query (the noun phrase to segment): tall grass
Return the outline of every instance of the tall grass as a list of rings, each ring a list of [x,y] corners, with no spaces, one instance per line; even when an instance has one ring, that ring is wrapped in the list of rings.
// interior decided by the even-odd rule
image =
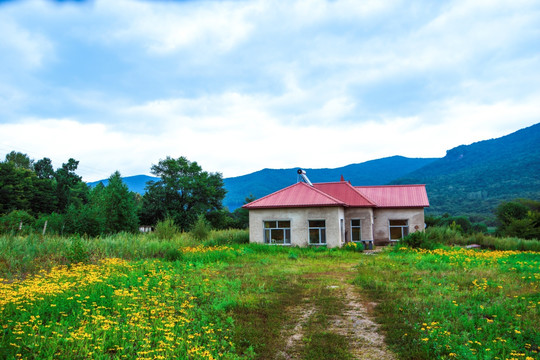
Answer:
[[[540,252],[540,240],[529,240],[512,237],[497,237],[480,233],[468,235],[463,234],[458,230],[448,227],[429,227],[423,232],[416,232],[409,235],[403,239],[402,244],[415,248],[433,249],[439,246],[444,245],[450,246],[455,245],[465,246],[475,244],[487,249],[502,250],[533,251]]]
[[[23,277],[44,270],[49,271],[53,266],[75,264],[80,262],[89,263],[97,263],[100,259],[113,258],[119,258],[127,260],[137,260],[159,258],[172,261],[181,259],[183,255],[182,249],[188,247],[194,247],[202,244],[188,233],[176,233],[166,238],[161,234],[143,234],[121,233],[109,236],[93,238],[75,236],[65,237],[55,235],[45,236],[34,234],[19,236],[4,235],[0,236],[0,277],[11,279],[15,277]],[[236,244],[245,242],[249,237],[247,230],[226,230],[224,231],[212,231],[206,245]]]

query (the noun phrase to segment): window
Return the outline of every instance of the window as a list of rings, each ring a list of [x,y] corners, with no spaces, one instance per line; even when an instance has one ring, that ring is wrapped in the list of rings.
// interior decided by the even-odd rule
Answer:
[[[310,245],[326,245],[326,237],[325,220],[308,220],[309,242]]]
[[[397,241],[408,235],[409,231],[408,222],[408,220],[404,219],[406,220],[389,220],[389,225],[390,241]]]
[[[359,219],[351,219],[351,241],[356,242],[360,241],[362,240],[361,235],[361,220]]]
[[[264,221],[264,243],[271,244],[277,244],[286,245],[291,244],[291,238],[290,221]]]

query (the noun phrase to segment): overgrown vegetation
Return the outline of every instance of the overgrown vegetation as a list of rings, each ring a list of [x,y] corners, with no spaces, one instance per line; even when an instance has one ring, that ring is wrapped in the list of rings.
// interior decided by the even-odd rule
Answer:
[[[380,303],[377,309],[378,320],[382,323],[387,334],[387,340],[402,359],[537,359],[540,349],[540,333],[538,329],[540,298],[540,254],[534,253],[466,250],[461,248],[447,248],[432,250],[412,250],[398,247],[393,251],[385,252],[375,257],[365,257],[360,261],[356,282],[371,298]]]
[[[432,250],[394,246],[376,254],[368,254],[344,249],[300,248],[237,243],[248,241],[246,230],[211,231],[207,240],[202,242],[188,233],[177,232],[173,237],[159,239],[156,234],[121,234],[96,238],[29,235],[0,236],[0,358],[138,358],[260,359],[275,358],[303,316],[302,337],[288,352],[305,359],[354,359],[351,339],[332,330],[331,317],[344,311],[344,300],[334,287],[354,281],[358,294],[378,303],[372,313],[382,325],[388,343],[401,359],[531,359],[539,357],[540,335],[537,325],[540,319],[540,252],[476,250],[440,245]],[[457,243],[468,237],[454,229],[434,228],[430,234]],[[294,315],[294,309],[309,310],[305,315]]]
[[[182,157],[175,159],[167,157],[151,167],[153,174],[159,176],[161,180],[147,183],[147,191],[143,196],[129,191],[119,172],[114,172],[106,182],[106,187],[101,183],[92,188],[88,187],[76,173],[79,162],[71,158],[55,171],[49,158],[45,158],[36,162],[25,154],[14,151],[6,155],[5,161],[0,163],[0,233],[19,235],[33,233],[41,233],[63,235],[78,234],[82,236],[98,236],[109,235],[121,232],[137,232],[139,225],[154,226],[159,222],[171,220],[182,231],[188,231],[200,220],[207,224],[208,229],[248,228],[247,209],[237,209],[233,214],[223,208],[222,203],[225,191],[221,174],[203,171],[201,166]]]
[[[479,245],[483,248],[487,248],[497,250],[506,250],[535,251],[540,252],[540,240],[528,240],[515,237],[498,237],[487,235],[482,233],[464,234],[459,228],[450,226],[451,227],[432,227],[428,228],[423,232],[415,232],[410,234],[403,239],[401,243],[410,247],[415,248],[434,249],[443,245],[450,246],[459,245],[463,246],[472,245]]]

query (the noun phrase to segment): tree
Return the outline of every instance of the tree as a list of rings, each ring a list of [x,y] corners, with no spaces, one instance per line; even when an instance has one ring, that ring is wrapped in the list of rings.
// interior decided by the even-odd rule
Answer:
[[[19,152],[11,151],[10,153],[6,155],[5,159],[5,163],[6,162],[12,163],[16,168],[31,170],[32,170],[33,166],[33,160],[30,159],[27,154],[26,154]]]
[[[137,208],[134,195],[130,192],[128,187],[122,180],[120,173],[117,171],[109,177],[108,185],[103,190],[103,210],[105,217],[105,228],[106,232],[113,233],[124,231],[133,232],[137,230],[138,225]]]
[[[32,171],[22,168],[17,168],[13,162],[0,163],[0,214],[5,214],[15,210],[30,210],[31,202],[34,189],[33,188],[33,178],[35,175]]]
[[[57,188],[58,210],[63,213],[74,199],[81,196],[84,196],[83,189],[80,188],[80,184],[84,184],[81,179],[75,172],[80,162],[70,158],[67,163],[62,164],[62,167],[57,170],[54,175],[57,183]],[[75,188],[79,185],[79,189]],[[77,191],[71,191],[75,189]]]
[[[196,162],[192,162],[183,157],[176,159],[168,157],[151,167],[151,173],[161,178],[158,182],[151,181],[147,183],[146,192],[143,198],[143,206],[140,220],[147,224],[153,224],[170,216],[182,230],[189,230],[197,219],[199,214],[205,214],[222,208],[222,201],[226,194],[221,173],[209,173],[203,170]]]
[[[538,201],[526,199],[520,199],[501,203],[496,209],[496,214],[499,225],[497,229],[497,235],[518,237],[526,239],[540,239],[540,210],[540,202]]]
[[[249,225],[249,213],[248,209],[241,207],[236,209],[235,209],[233,213],[233,217],[235,220],[235,227],[243,229],[247,229]],[[256,200],[256,197],[251,194],[249,196],[245,198],[244,203],[244,205]]]
[[[53,179],[55,173],[52,164],[51,160],[48,158],[44,158],[42,159],[37,161],[34,165],[34,170],[36,174],[39,179]]]

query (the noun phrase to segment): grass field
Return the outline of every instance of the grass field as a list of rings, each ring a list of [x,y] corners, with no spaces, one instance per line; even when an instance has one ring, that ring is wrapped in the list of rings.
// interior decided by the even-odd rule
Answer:
[[[372,331],[386,335],[386,346],[400,359],[539,359],[540,341],[540,253],[508,251],[482,251],[448,247],[433,250],[390,248],[375,254],[343,250],[304,249],[273,246],[222,244],[240,235],[215,233],[207,245],[197,244],[187,237],[161,242],[148,237],[123,234],[102,239],[66,238],[0,238],[0,359],[277,359],[285,347],[289,357],[301,359],[354,359],[361,352],[378,351],[335,329],[332,324],[335,318],[343,315],[347,302],[344,296],[353,290],[357,300],[369,305],[367,311],[380,325]],[[293,342],[289,341],[296,332],[299,337]]]

